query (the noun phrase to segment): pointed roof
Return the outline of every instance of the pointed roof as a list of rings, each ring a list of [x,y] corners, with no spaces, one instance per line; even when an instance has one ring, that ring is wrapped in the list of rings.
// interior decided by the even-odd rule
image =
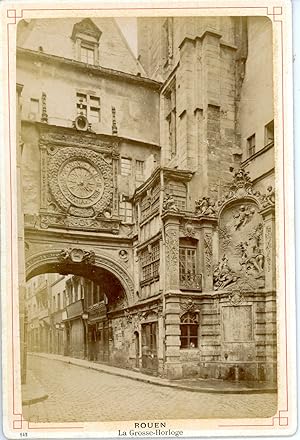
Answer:
[[[84,18],[83,20],[79,22],[74,25],[71,38],[74,40],[76,39],[76,35],[79,33],[85,34],[95,38],[98,42],[100,38],[102,33],[101,31],[94,23],[90,18]]]

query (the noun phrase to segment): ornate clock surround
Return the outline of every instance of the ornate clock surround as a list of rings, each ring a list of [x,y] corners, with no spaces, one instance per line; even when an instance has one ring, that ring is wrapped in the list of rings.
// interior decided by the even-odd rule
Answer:
[[[40,224],[42,228],[55,227],[68,227],[92,230],[103,230],[116,233],[119,228],[119,221],[111,218],[115,215],[113,211],[116,183],[117,163],[119,157],[118,150],[118,143],[109,139],[103,139],[91,133],[76,133],[71,129],[65,129],[59,132],[56,126],[56,131],[50,130],[42,130],[39,141],[41,160],[41,197]]]

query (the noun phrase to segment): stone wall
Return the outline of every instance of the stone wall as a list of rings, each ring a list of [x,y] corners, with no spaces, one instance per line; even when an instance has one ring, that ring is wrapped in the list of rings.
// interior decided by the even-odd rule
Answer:
[[[215,295],[212,299],[199,297],[194,299],[195,305],[199,310],[198,348],[180,349],[180,361],[182,365],[182,373],[185,378],[195,376],[203,378],[210,378],[228,380],[257,380],[275,383],[277,378],[276,369],[276,321],[275,298],[274,292],[266,293],[245,293],[239,303],[235,302],[232,292]]]
[[[39,59],[38,56],[17,55],[17,72],[18,81],[24,85],[22,96],[23,103],[22,110],[22,120],[35,120],[40,121],[42,109],[42,93],[46,93],[46,110],[48,117],[48,123],[53,125],[71,127],[77,115],[77,98],[76,93],[86,94],[100,98],[100,122],[92,122],[92,130],[97,133],[112,134],[112,106],[116,111],[115,117],[118,136],[158,145],[159,141],[159,99],[158,94],[153,88],[141,85],[138,78],[135,85],[134,77],[132,81],[125,81],[121,74],[117,76],[98,75],[94,74],[88,75],[85,69],[79,69],[71,65],[57,63],[50,59]],[[39,100],[39,110],[35,115],[30,107],[30,99]],[[60,105],[62,95],[64,99],[64,106]],[[31,77],[38,77],[39,81],[33,81]]]

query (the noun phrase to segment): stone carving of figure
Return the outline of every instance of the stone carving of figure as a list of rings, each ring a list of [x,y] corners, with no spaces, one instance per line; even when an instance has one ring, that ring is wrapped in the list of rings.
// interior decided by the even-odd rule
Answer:
[[[59,258],[61,261],[65,261],[69,259],[70,255],[70,249],[66,249],[68,248],[61,250],[61,252],[59,254]]]
[[[239,211],[232,215],[236,219],[235,226],[235,230],[237,230],[241,227],[246,225],[251,219],[255,212],[255,208],[253,207],[249,208],[251,207],[243,205],[241,207],[240,205]]]
[[[260,248],[257,248],[256,245],[253,247],[253,254],[250,256],[248,256],[248,242],[241,242],[237,247],[241,250],[241,255],[240,264],[242,267],[247,272],[254,270],[259,276],[263,270],[264,266],[264,257]]]
[[[223,289],[229,285],[237,281],[239,277],[233,273],[229,266],[228,265],[228,259],[225,254],[224,255],[218,265],[215,269],[213,275],[214,290],[218,290]]]
[[[211,202],[209,197],[203,197],[203,198],[195,203],[196,207],[196,214],[200,216],[201,215],[215,215],[215,207],[214,209],[215,203],[213,202]]]
[[[178,210],[178,208],[172,195],[173,194],[166,194],[164,199],[163,206],[163,210],[168,211],[172,211],[177,212]]]
[[[248,172],[241,168],[236,172],[234,176],[234,180],[237,186],[240,187],[244,186],[246,183],[250,182],[249,172]]]
[[[262,200],[262,205],[263,207],[274,206],[275,204],[275,192],[272,186],[268,186],[267,190],[267,194],[264,194],[262,197],[261,202]]]

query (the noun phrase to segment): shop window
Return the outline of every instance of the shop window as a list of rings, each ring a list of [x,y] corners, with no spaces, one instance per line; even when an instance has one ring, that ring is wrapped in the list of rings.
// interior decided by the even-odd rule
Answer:
[[[133,212],[132,203],[128,201],[120,201],[119,212],[119,214],[123,221],[124,222],[132,223],[133,219]]]
[[[268,145],[274,142],[274,120],[273,120],[266,125],[265,126],[265,145]]]
[[[256,143],[255,134],[254,134],[248,138],[247,141],[247,151],[248,157],[252,156],[255,152],[256,145],[254,144]]]
[[[121,175],[126,176],[128,176],[132,174],[132,160],[128,158],[122,157],[121,158]]]
[[[140,255],[142,270],[142,282],[151,282],[156,281],[159,277],[159,271],[160,249],[159,241],[155,243],[150,244],[143,250],[142,250]]]
[[[144,178],[144,161],[138,160],[136,160],[136,179],[139,180],[143,180]]]
[[[180,326],[181,334],[180,340],[181,344],[180,348],[186,348],[184,349],[194,348],[198,348],[198,330],[199,324],[198,313],[192,312],[188,312],[181,316]]]
[[[86,117],[90,123],[96,123],[100,122],[100,98],[96,96],[82,93],[78,93],[76,94],[77,100],[77,116],[82,115]]]

